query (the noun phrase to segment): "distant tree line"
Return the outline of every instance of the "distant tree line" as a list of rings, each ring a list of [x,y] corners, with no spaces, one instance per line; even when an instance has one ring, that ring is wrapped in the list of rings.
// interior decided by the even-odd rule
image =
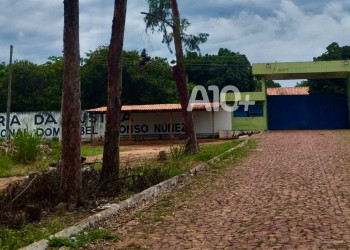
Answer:
[[[144,49],[141,53],[137,51],[123,51],[123,78],[122,101],[123,105],[151,104],[162,103],[179,103],[179,100],[173,76],[172,66],[166,59],[157,57],[151,58]],[[61,105],[63,74],[63,57],[49,57],[44,64],[38,65],[27,60],[15,61],[13,65],[12,97],[12,112],[61,110]],[[227,85],[235,85],[242,91],[253,91],[257,85],[253,77],[251,69],[251,65],[246,56],[226,49],[220,49],[217,55],[201,55],[195,52],[188,52],[185,57],[186,71],[190,85],[190,90],[196,85],[216,85],[221,88]],[[86,109],[105,106],[107,101],[108,63],[108,46],[100,46],[96,50],[88,52],[85,58],[81,60],[81,80],[82,108]],[[1,62],[0,67],[0,112],[5,112],[6,108],[8,77],[8,66]]]
[[[308,79],[310,80],[305,80],[295,86],[307,86],[310,88],[309,93],[312,94],[347,94],[347,84],[346,79]],[[327,51],[318,57],[313,58],[313,61],[320,61],[341,60],[350,60],[350,46],[345,46],[341,47],[337,42],[332,42],[326,49]]]
[[[123,105],[151,104],[162,103],[178,103],[179,101],[173,76],[172,65],[166,59],[157,57],[153,58],[147,54],[145,49],[141,52],[135,51],[123,51],[123,86],[122,101]],[[61,105],[63,74],[63,58],[52,56],[44,64],[38,65],[26,60],[17,61],[13,62],[12,99],[12,110],[16,112],[60,110]],[[216,84],[220,89],[228,85],[234,85],[242,91],[253,91],[260,86],[253,76],[250,62],[246,56],[237,52],[233,52],[228,49],[221,48],[216,55],[202,55],[196,52],[187,52],[185,59],[186,71],[190,85],[190,90],[196,85],[202,85],[206,87]],[[108,46],[99,46],[96,50],[88,52],[85,58],[81,60],[81,76],[82,108],[86,109],[105,106],[107,102],[108,59]],[[346,79],[313,79],[300,82],[297,86],[310,86],[310,94],[347,93]],[[350,46],[341,47],[335,42],[327,46],[327,51],[320,56],[314,58],[314,61],[327,60],[350,60]],[[8,66],[4,63],[0,63],[0,112],[5,112],[6,108],[8,77]],[[279,83],[272,81],[267,81],[267,87],[280,87]]]

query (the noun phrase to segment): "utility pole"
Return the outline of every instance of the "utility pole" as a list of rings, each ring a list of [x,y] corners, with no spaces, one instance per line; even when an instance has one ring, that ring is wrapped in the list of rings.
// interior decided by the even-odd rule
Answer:
[[[12,61],[13,51],[13,47],[14,46],[10,45],[10,54],[9,71],[9,78],[8,89],[7,106],[7,110],[6,127],[6,139],[9,140],[10,140],[10,121],[11,103],[11,99],[12,81]]]

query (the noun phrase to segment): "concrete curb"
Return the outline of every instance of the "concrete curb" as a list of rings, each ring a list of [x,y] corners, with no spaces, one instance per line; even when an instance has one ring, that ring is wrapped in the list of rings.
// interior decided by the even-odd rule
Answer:
[[[65,229],[55,234],[54,236],[59,237],[69,237],[77,234],[87,228],[103,220],[108,218],[122,210],[128,208],[132,207],[141,203],[152,197],[155,197],[166,190],[172,189],[175,186],[182,180],[183,180],[190,175],[194,175],[199,172],[202,171],[210,165],[219,161],[226,155],[239,148],[243,147],[247,144],[248,140],[245,140],[236,146],[232,148],[220,155],[215,157],[207,162],[200,165],[190,170],[188,173],[176,176],[149,188],[139,193],[128,199],[123,201],[116,204],[112,204],[110,208],[88,217],[88,218],[82,220],[75,225]],[[39,241],[20,249],[24,250],[45,250],[48,246],[48,240],[44,239]]]

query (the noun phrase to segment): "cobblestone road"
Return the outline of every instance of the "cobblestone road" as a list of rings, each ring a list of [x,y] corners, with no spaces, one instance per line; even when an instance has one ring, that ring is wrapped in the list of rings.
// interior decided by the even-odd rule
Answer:
[[[350,248],[350,131],[284,131],[282,132],[267,132],[262,135],[255,150],[238,164],[233,163],[223,170],[205,172],[193,182],[174,192],[152,206],[140,212],[124,217],[115,217],[104,223],[102,227],[121,234],[123,240],[117,243],[107,242],[107,244],[101,242],[94,246],[95,249],[222,249],[284,248],[315,249],[321,248],[344,249]]]

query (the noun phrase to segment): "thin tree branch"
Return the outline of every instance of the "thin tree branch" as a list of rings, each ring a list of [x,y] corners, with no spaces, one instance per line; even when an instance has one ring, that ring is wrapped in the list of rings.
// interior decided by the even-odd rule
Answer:
[[[160,17],[159,15],[151,14],[152,13],[141,12],[141,14],[145,15],[150,16],[155,19],[158,20],[159,20],[165,23],[172,28],[174,27],[172,23],[165,19]]]
[[[11,199],[11,203],[12,203],[16,200],[26,191],[27,191],[37,177],[39,175],[36,175],[30,182],[25,189],[23,189],[12,201]]]

